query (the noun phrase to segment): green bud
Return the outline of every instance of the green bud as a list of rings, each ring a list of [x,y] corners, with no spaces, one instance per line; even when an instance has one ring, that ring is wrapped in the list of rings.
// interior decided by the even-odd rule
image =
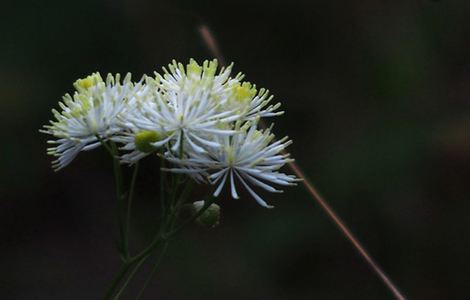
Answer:
[[[197,223],[207,228],[212,228],[216,227],[219,223],[220,219],[220,206],[214,203],[213,203],[196,219]],[[193,209],[194,213],[196,213],[200,211],[204,206],[204,202],[202,199],[201,201],[197,201],[193,203]]]
[[[143,130],[135,134],[134,141],[137,150],[142,151],[140,152],[148,153],[153,152],[156,148],[150,144],[158,141],[162,139],[161,135],[158,132],[154,131],[147,130]]]

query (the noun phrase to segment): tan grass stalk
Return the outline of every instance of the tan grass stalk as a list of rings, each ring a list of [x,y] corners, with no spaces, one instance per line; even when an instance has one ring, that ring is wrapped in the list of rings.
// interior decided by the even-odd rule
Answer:
[[[309,179],[305,176],[300,167],[295,161],[291,161],[289,166],[296,176],[302,179],[302,183],[312,197],[320,206],[334,224],[338,227],[340,231],[362,257],[377,276],[381,279],[384,284],[397,299],[402,300],[406,300],[405,296],[401,293],[397,287],[378,265],[357,238],[353,234],[346,224],[341,219],[324,198],[319,193]],[[225,61],[219,48],[216,40],[207,25],[203,24],[199,26],[199,31],[204,42],[213,56],[218,59],[219,63],[223,66],[225,65]]]

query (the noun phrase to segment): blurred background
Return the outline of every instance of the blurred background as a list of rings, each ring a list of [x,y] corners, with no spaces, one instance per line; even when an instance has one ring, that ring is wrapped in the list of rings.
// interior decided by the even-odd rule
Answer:
[[[226,61],[235,63],[235,72],[244,71],[247,80],[270,89],[287,113],[276,120],[275,132],[295,140],[289,150],[314,183],[409,299],[470,299],[470,224],[468,216],[470,205],[470,1],[241,1],[234,2],[181,0],[177,1],[83,0],[78,2],[54,1],[3,2],[0,23],[0,118],[2,143],[0,153],[0,293],[2,299],[101,299],[120,263],[115,250],[114,193],[111,163],[103,149],[81,154],[69,167],[55,174],[50,168],[51,158],[46,155],[46,136],[37,131],[53,117],[50,111],[78,78],[93,72],[132,72],[135,79],[159,69],[174,58],[185,63],[192,57],[200,61],[211,56],[197,29],[203,23],[208,25],[217,38]],[[264,195],[277,208],[270,210],[263,209],[244,193],[241,200],[220,199],[223,216],[219,227],[209,230],[193,225],[171,244],[167,257],[143,298],[147,299],[394,299],[389,292],[300,185],[280,195]],[[159,214],[156,183],[158,179],[157,159],[147,159],[139,181],[133,225],[135,247],[143,246],[154,229],[153,224]],[[131,285],[125,298],[132,299],[145,277],[146,269]]]

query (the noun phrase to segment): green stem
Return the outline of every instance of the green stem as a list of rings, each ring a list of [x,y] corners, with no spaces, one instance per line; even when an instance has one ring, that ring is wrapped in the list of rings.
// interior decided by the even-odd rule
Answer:
[[[119,161],[117,145],[111,141],[110,143],[113,156],[114,175],[115,177],[116,186],[117,208],[117,219],[119,231],[120,240],[120,253],[124,255],[124,257],[128,257],[127,249],[125,246],[125,231],[123,222],[124,216],[124,206],[123,183],[123,178],[121,165]]]
[[[116,295],[114,299],[119,299],[119,298],[129,283],[145,261],[149,258],[152,253],[161,242],[165,242],[164,248],[165,250],[170,239],[178,233],[187,225],[192,222],[209,208],[209,207],[214,201],[214,197],[210,197],[208,201],[205,201],[204,205],[196,214],[189,218],[185,221],[178,227],[174,228],[178,212],[176,211],[169,215],[165,224],[168,228],[168,232],[164,232],[167,230],[162,227],[159,233],[150,244],[148,247],[147,247],[134,257],[130,257],[127,261],[127,268],[124,273],[127,272],[127,269],[135,264],[136,265]],[[119,277],[119,281],[113,285],[111,292],[115,289],[117,284],[122,278],[125,274],[121,274]],[[151,277],[155,271],[152,270]],[[157,269],[158,266],[153,268]]]
[[[149,256],[145,256],[147,257],[144,257],[138,262],[121,287],[117,293],[114,297],[113,300],[118,300],[121,296],[124,291],[127,287],[131,280],[143,264]]]
[[[180,226],[169,232],[167,236],[163,238],[169,239],[182,230],[185,226],[194,221],[206,211],[215,200],[215,197],[211,196],[208,201],[204,201],[204,206],[195,214],[182,223]]]
[[[138,300],[142,297],[145,290],[156,272],[161,261],[165,254],[169,244],[169,239],[164,239],[164,244],[159,256],[158,257],[150,273],[136,299]],[[179,207],[176,203],[175,208],[176,209],[174,213],[174,214],[169,216],[167,225],[169,226],[168,231],[172,231],[175,225],[179,211]],[[180,197],[177,202],[177,203],[181,202],[182,198],[183,197],[187,195],[187,193],[182,193]],[[163,229],[162,232],[165,232],[165,229]],[[165,236],[166,234],[167,233],[162,234]]]
[[[208,201],[204,201],[204,206],[195,214],[186,220],[178,227],[165,234],[157,236],[157,238],[146,248],[139,254],[134,257],[130,260],[132,262],[137,260],[151,252],[158,244],[158,243],[162,241],[166,241],[170,239],[174,236],[186,226],[191,223],[204,213],[210,206],[215,201],[215,197],[210,196]]]
[[[136,265],[123,284],[116,295],[113,299],[118,300],[132,279],[143,264],[151,255],[153,251],[162,240],[161,236],[165,235],[165,228],[161,228],[160,233],[158,234],[156,239],[152,242],[151,247],[146,248],[141,254],[128,260],[131,265],[136,264]],[[167,225],[169,226],[169,230],[172,230],[176,219],[177,213],[169,216]],[[167,246],[169,242],[165,238],[165,243],[162,252],[166,251]]]
[[[114,277],[111,284],[106,293],[103,299],[104,300],[106,300],[111,299],[112,295],[113,295],[114,291],[119,283],[127,272],[129,268],[132,265],[128,264],[123,264],[120,269],[119,271]]]
[[[97,134],[95,136],[99,141],[101,144],[114,159],[113,155],[114,155],[112,150],[102,138]]]
[[[162,228],[164,225],[165,219],[166,205],[165,201],[166,197],[165,189],[166,183],[166,172],[162,171],[160,171],[160,192],[161,212],[161,223],[160,227]],[[165,168],[165,159],[163,155],[161,157],[161,168]]]
[[[129,263],[132,264],[137,263],[137,265],[129,276],[117,296],[119,296],[140,267],[143,263],[151,254],[161,241],[165,242],[162,253],[158,259],[156,264],[153,268],[149,277],[144,285],[144,287],[139,294],[137,299],[139,299],[145,288],[158,267],[159,261],[165,252],[170,239],[178,233],[187,225],[192,222],[209,208],[209,207],[214,201],[214,197],[211,197],[197,213],[188,219],[175,229],[173,228],[176,220],[176,214],[169,218],[170,227],[170,231],[161,235],[158,235],[156,239],[145,249],[139,254],[129,260]],[[113,299],[118,299],[118,297]]]
[[[128,259],[130,251],[129,248],[129,239],[130,231],[131,215],[132,205],[136,181],[139,168],[139,164],[138,160],[135,164],[130,187],[128,199],[127,212],[127,216],[125,222],[125,238],[124,245],[126,253],[127,254],[126,259]]]
[[[144,284],[144,285],[137,296],[135,300],[139,300],[143,296],[144,292],[148,286],[156,272],[161,261],[165,254],[169,244],[169,242],[165,242],[165,244],[164,244],[160,254],[157,259],[149,275]]]
[[[178,215],[182,203],[186,201],[192,189],[192,182],[186,185],[178,197],[178,192],[180,185],[184,183],[179,179],[179,174],[172,176],[171,193],[169,201],[165,201],[165,189],[164,189],[166,178],[162,171],[160,182],[160,194],[162,205],[162,222],[158,233],[148,246],[135,256],[131,257],[128,253],[128,239],[131,205],[132,197],[137,173],[136,166],[132,180],[128,204],[128,214],[126,219],[125,242],[125,262],[127,267],[124,274],[120,274],[118,283],[114,284],[110,295],[130,267],[135,265],[126,280],[121,287],[114,298],[115,300],[119,299],[129,283],[144,263],[161,242],[165,242],[162,251],[156,263],[151,272],[150,276],[145,283],[143,288],[139,294],[138,299],[142,296],[143,292],[153,276],[168,246],[169,240],[172,237],[184,227],[203,213],[210,205],[213,202],[208,200],[200,211],[176,229],[174,228]],[[182,137],[181,135],[180,158],[183,154]],[[162,156],[162,166],[164,166],[164,159]],[[111,144],[113,150],[115,150],[115,145]],[[119,182],[118,176],[116,176],[116,181]],[[117,175],[121,174],[116,172]],[[122,179],[122,174],[120,178]]]
[[[176,207],[179,208],[187,199],[193,189],[194,185],[194,181],[192,180],[188,180],[190,181],[186,184],[185,185],[178,201],[176,204]]]
[[[184,138],[184,131],[181,131],[180,139],[179,152],[179,158],[181,159],[183,158],[184,150],[183,144]]]
[[[118,152],[118,148],[116,144],[112,141],[110,141],[110,145],[101,137],[97,133],[96,137],[104,148],[105,148],[112,158],[113,162],[113,169],[116,188],[116,211],[119,236],[118,246],[120,254],[122,259],[125,260],[128,255],[127,250],[125,246],[125,233],[123,223],[123,217],[124,213],[123,208],[124,207],[123,180],[122,169],[119,160]]]

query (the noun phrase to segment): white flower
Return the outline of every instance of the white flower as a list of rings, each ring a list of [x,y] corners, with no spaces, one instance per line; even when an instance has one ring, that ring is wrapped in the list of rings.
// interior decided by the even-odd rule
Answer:
[[[210,147],[206,153],[195,153],[190,157],[182,159],[171,157],[167,158],[179,167],[169,169],[169,171],[185,173],[193,176],[197,169],[200,173],[209,172],[208,179],[211,184],[218,185],[213,195],[216,197],[220,194],[226,182],[229,181],[232,198],[239,198],[236,182],[241,183],[244,187],[259,204],[265,207],[271,208],[250,186],[256,186],[270,192],[283,192],[271,186],[275,184],[283,186],[294,185],[298,180],[292,175],[287,175],[278,171],[282,166],[291,161],[288,154],[282,154],[283,150],[292,142],[287,137],[273,142],[274,136],[269,128],[262,131],[257,129],[256,121],[246,123],[234,136],[217,136],[216,141],[221,145],[217,147]]]
[[[196,89],[201,87],[208,91],[209,96],[219,104],[219,112],[232,111],[238,115],[241,120],[251,120],[258,117],[268,117],[282,115],[283,111],[277,112],[276,110],[280,107],[280,103],[270,104],[273,96],[269,96],[269,91],[265,89],[261,89],[257,92],[256,86],[248,82],[243,82],[244,74],[239,73],[233,78],[229,77],[233,67],[233,63],[226,68],[222,68],[217,75],[216,72],[218,63],[215,59],[211,61],[205,60],[201,67],[195,60],[191,59],[188,65],[184,68],[183,64],[174,61],[167,68],[163,68],[164,72],[163,76],[156,72],[156,79],[160,84],[163,93],[179,93],[183,91],[191,93]]]
[[[155,72],[157,82],[160,84],[162,92],[166,93],[171,91],[176,92],[186,91],[190,92],[195,87],[202,87],[209,90],[211,97],[215,98],[224,97],[231,88],[232,85],[240,82],[244,75],[240,73],[234,78],[230,78],[230,74],[233,66],[232,64],[225,68],[224,67],[216,74],[218,63],[216,59],[211,61],[205,60],[201,67],[194,59],[190,59],[190,61],[185,68],[183,64],[179,63],[174,60],[168,65],[168,69],[163,67],[164,75]]]
[[[158,75],[154,81],[157,86],[154,89],[151,100],[142,102],[137,105],[134,114],[127,116],[127,127],[134,127],[138,130],[145,130],[158,132],[165,138],[151,144],[155,147],[160,147],[164,145],[170,145],[169,149],[175,153],[179,153],[181,148],[185,151],[205,152],[205,147],[218,147],[213,141],[215,135],[230,135],[234,133],[229,124],[240,117],[233,112],[221,109],[221,104],[216,98],[212,96],[210,87],[215,79],[214,75],[217,64],[207,62],[198,74],[199,81],[195,80],[196,75],[190,72],[188,77],[182,81],[187,82],[179,88],[164,90]],[[167,85],[177,85],[170,80]],[[124,146],[131,149],[131,146]]]
[[[284,112],[276,112],[280,104],[270,105],[272,97],[267,90],[262,89],[258,92],[255,86],[247,82],[242,82],[244,75],[240,73],[233,78],[230,77],[232,65],[217,72],[217,60],[205,61],[201,65],[192,59],[186,67],[182,64],[174,61],[167,68],[163,68],[164,74],[155,73],[155,78],[146,77],[144,87],[134,96],[135,100],[130,103],[125,113],[120,116],[122,127],[126,129],[112,139],[125,145],[121,149],[131,152],[121,155],[121,161],[132,164],[141,159],[160,147],[165,146],[178,157],[185,153],[197,152],[204,153],[207,148],[217,148],[216,136],[228,136],[236,133],[232,128],[235,120],[253,120],[260,117],[278,116]],[[147,151],[140,151],[136,145],[136,135],[140,132],[154,133],[158,135],[160,139],[146,140],[148,144]]]
[[[231,78],[232,65],[217,72],[217,60],[205,61],[200,65],[191,59],[186,66],[173,60],[162,76],[156,72],[154,78],[146,76],[139,83],[133,83],[129,73],[121,83],[119,74],[113,76],[109,74],[104,82],[99,73],[95,73],[74,83],[76,90],[73,95],[67,94],[59,104],[62,111],[53,110],[55,119],[41,131],[56,138],[47,142],[54,145],[48,149],[48,154],[58,157],[53,163],[53,168],[58,170],[68,165],[80,151],[91,150],[108,141],[121,143],[120,149],[127,152],[120,156],[122,162],[132,164],[159,149],[162,157],[174,164],[168,171],[186,174],[198,182],[209,183],[216,186],[213,196],[219,196],[225,185],[229,185],[232,197],[239,198],[236,185],[242,185],[261,206],[270,207],[252,188],[256,187],[271,192],[283,192],[273,187],[277,185],[284,186],[295,185],[298,180],[295,176],[283,173],[278,170],[292,159],[283,151],[292,142],[286,137],[276,141],[270,129],[258,130],[258,123],[261,118],[281,115],[284,111],[278,111],[279,103],[271,104],[272,97],[266,89],[257,89],[255,85],[243,80],[244,75],[240,73]]]
[[[252,120],[261,117],[270,117],[282,115],[284,111],[276,111],[281,105],[280,103],[270,104],[270,103],[274,96],[270,95],[268,90],[261,88],[258,93],[256,86],[248,82],[231,82],[231,89],[229,93],[229,97],[225,98],[223,106],[226,110],[232,110],[239,114],[241,120]]]
[[[132,164],[149,155],[169,141],[164,137],[164,129],[156,123],[149,119],[145,113],[143,107],[147,110],[157,109],[156,101],[161,98],[155,94],[159,94],[159,90],[152,78],[144,76],[145,82],[133,95],[128,101],[128,104],[122,113],[118,115],[118,124],[123,130],[111,138],[114,141],[123,144],[120,150],[131,151],[121,155],[121,162],[129,164]]]
[[[228,128],[227,124],[236,120],[240,117],[232,111],[219,111],[220,104],[215,101],[210,96],[208,91],[202,87],[196,87],[191,93],[183,92],[166,94],[163,101],[158,101],[158,109],[144,111],[147,115],[153,117],[154,122],[162,127],[172,140],[173,144],[171,150],[178,154],[180,147],[184,146],[185,151],[205,152],[205,147],[216,147],[219,145],[213,142],[214,136],[227,136],[236,132]]]
[[[48,149],[48,154],[58,157],[53,163],[53,168],[57,170],[61,169],[69,164],[76,156],[81,151],[85,151],[93,149],[99,146],[100,142],[97,136],[104,140],[122,130],[117,121],[117,117],[125,108],[128,100],[140,86],[140,84],[134,85],[131,81],[131,75],[128,73],[121,84],[120,79],[120,75],[113,76],[109,74],[104,82],[99,73],[95,73],[85,78],[77,80],[74,84],[76,91],[73,95],[67,94],[63,97],[63,102],[58,102],[62,110],[61,113],[54,109],[53,113],[56,120],[50,121],[50,125],[45,125],[41,132],[54,136],[57,140],[49,140],[48,143],[56,145]]]

